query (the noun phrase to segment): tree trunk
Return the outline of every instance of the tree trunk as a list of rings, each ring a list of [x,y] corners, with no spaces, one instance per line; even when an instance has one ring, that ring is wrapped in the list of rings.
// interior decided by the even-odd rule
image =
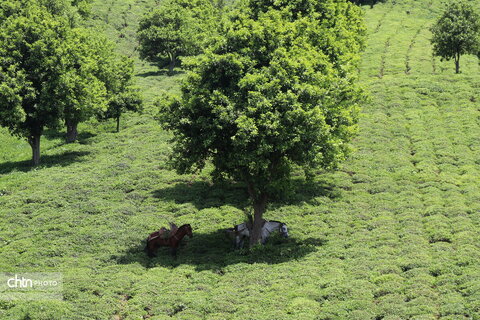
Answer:
[[[173,74],[176,63],[176,59],[175,54],[171,54],[170,57],[169,69],[168,74],[170,76],[174,75]]]
[[[455,58],[455,64],[456,70],[456,74],[459,74],[460,72],[460,54],[457,54]]]
[[[262,227],[263,223],[263,215],[265,211],[266,208],[267,198],[264,194],[260,198],[254,201],[254,216],[252,233],[250,239],[250,246],[252,246],[259,243],[261,236]]]
[[[66,134],[66,142],[68,143],[72,143],[76,141],[78,137],[78,129],[77,131],[78,122],[70,120],[66,120],[67,133]]]
[[[253,201],[254,212],[253,221],[253,226],[252,231],[250,237],[250,247],[256,244],[260,241],[261,235],[261,231],[263,223],[263,215],[265,211],[267,202],[267,194],[262,192],[260,194],[256,194],[253,184],[248,184],[248,190],[251,197]]]
[[[120,130],[120,119],[121,115],[119,112],[116,118],[117,122],[116,130],[117,134]]]
[[[32,149],[32,162],[34,166],[39,165],[40,163],[40,141],[41,135],[39,134],[34,134],[36,135],[31,135],[28,139],[28,141]]]

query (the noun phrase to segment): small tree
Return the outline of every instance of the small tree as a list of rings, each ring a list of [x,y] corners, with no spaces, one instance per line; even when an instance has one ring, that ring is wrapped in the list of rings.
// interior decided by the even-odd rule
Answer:
[[[355,133],[358,103],[364,97],[354,82],[354,73],[359,51],[362,47],[360,10],[346,1],[262,1],[250,1],[230,15],[221,32],[221,37],[204,55],[190,59],[188,66],[192,70],[182,89],[182,96],[161,104],[160,118],[165,128],[173,131],[174,149],[170,161],[180,174],[201,170],[209,159],[214,165],[213,178],[228,178],[244,182],[254,207],[254,223],[251,244],[257,243],[260,236],[262,218],[269,198],[288,188],[294,168],[332,168],[348,154],[348,142]]]
[[[45,10],[33,4],[26,7],[21,15],[12,15],[3,22],[0,32],[0,125],[7,127],[12,134],[26,138],[32,149],[32,160],[35,165],[39,164],[40,158],[40,138],[45,127],[55,128],[59,125],[62,115],[62,108],[58,101],[58,86],[64,73],[62,62],[63,52],[62,48],[67,38],[68,29],[61,19],[55,19]]]
[[[78,21],[78,17],[67,0],[49,0],[27,1],[5,1],[0,8],[0,16],[3,17],[0,33],[0,93],[0,125],[7,127],[12,134],[26,138],[32,148],[32,160],[36,166],[40,161],[40,138],[45,128],[58,128],[64,120],[67,126],[67,142],[73,142],[77,136],[77,124],[85,120],[100,110],[106,110],[106,84],[97,77],[101,67],[98,52],[109,50],[111,46],[105,49],[105,44],[85,29],[74,28]],[[107,55],[112,55],[110,50]]]
[[[102,55],[98,76],[105,85],[107,93],[107,109],[98,115],[100,120],[103,120],[111,118],[116,119],[116,131],[120,132],[120,119],[122,114],[127,111],[138,111],[141,107],[143,102],[139,90],[134,86],[133,77],[134,66],[133,65],[133,60],[123,56],[112,55],[111,51],[105,50]]]
[[[480,48],[480,17],[473,7],[469,2],[461,1],[454,1],[447,5],[446,9],[431,29],[433,36],[431,40],[434,55],[439,56],[443,59],[449,60],[453,59],[455,63],[456,74],[460,73],[460,56],[466,54],[476,54]]]
[[[214,26],[213,21],[216,14],[215,8],[209,0],[197,0],[193,1],[181,0],[171,0],[163,2],[159,9],[153,11],[142,19],[138,31],[138,37],[140,45],[140,54],[141,58],[161,66],[164,60],[168,59],[169,74],[171,76],[179,58],[182,57],[195,55],[200,53],[208,36],[213,33]]]

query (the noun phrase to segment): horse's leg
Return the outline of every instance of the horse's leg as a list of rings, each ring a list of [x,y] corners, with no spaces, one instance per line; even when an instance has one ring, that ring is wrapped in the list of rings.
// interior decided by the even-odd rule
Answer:
[[[261,241],[262,245],[265,245],[267,241],[269,234],[269,232],[264,229],[263,229],[261,233]]]
[[[237,235],[236,234],[233,241],[234,247],[234,249],[239,249],[239,242],[240,244],[239,236]]]
[[[147,238],[145,249],[144,247],[144,252],[146,252],[146,253],[150,258],[150,244]]]
[[[243,248],[244,243],[243,236],[237,236],[236,239],[236,249],[240,249]]]
[[[240,239],[239,248],[242,249],[243,249],[244,245],[245,236],[244,238],[243,235]]]
[[[163,239],[160,239],[156,238],[148,243],[148,253],[149,257],[153,257],[157,256],[157,252],[159,248],[159,247],[167,245],[164,241],[160,241]]]
[[[176,258],[178,245],[179,245],[179,242],[175,242],[174,239],[170,238],[168,241],[168,244],[171,248],[171,255],[175,258]]]
[[[171,248],[171,253],[174,259],[178,258],[177,257],[177,250],[180,243],[178,242],[177,242],[173,244]]]
[[[147,252],[147,255],[151,258],[155,256],[155,250],[154,246],[150,243],[148,243],[146,248]]]

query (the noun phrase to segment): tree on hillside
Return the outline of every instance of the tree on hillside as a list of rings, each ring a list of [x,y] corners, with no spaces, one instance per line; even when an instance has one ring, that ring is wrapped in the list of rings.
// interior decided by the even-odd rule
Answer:
[[[40,163],[40,138],[45,128],[58,128],[63,121],[67,126],[67,141],[72,142],[77,138],[77,124],[97,113],[105,112],[107,108],[119,100],[126,104],[136,104],[130,100],[138,96],[131,87],[133,69],[124,67],[112,53],[112,47],[86,29],[74,28],[76,19],[65,0],[40,0],[32,1],[4,2],[0,8],[0,15],[4,17],[0,34],[0,125],[8,128],[12,134],[26,138],[32,148],[32,158],[35,165]],[[101,57],[107,57],[108,63],[102,63]]]
[[[114,45],[103,36],[93,35],[91,30],[77,28],[72,32],[75,36],[64,59],[68,71],[62,77],[62,86],[61,91],[64,95],[61,100],[64,105],[64,117],[67,130],[67,143],[76,141],[78,134],[77,127],[79,123],[87,120],[95,115],[101,120],[113,118],[117,123],[117,133],[120,128],[120,119],[122,114],[127,111],[138,111],[143,103],[139,91],[134,85],[134,67],[131,59],[114,53]]]
[[[34,4],[38,5],[53,15],[58,16],[62,16],[71,22],[70,18],[78,21],[78,17],[75,17],[76,12],[77,13],[83,16],[88,14],[88,11],[93,1],[94,0],[2,0],[0,3],[0,17],[2,22],[7,17],[21,12],[30,5]]]
[[[11,99],[24,99],[21,91],[16,92],[19,97],[4,95],[3,112],[17,115],[17,123],[5,118],[0,124],[9,127],[14,134],[27,137],[32,146],[34,163],[38,165],[40,154],[40,136],[45,127],[56,128],[64,121],[67,128],[66,141],[71,142],[76,141],[78,133],[77,128],[78,124],[96,114],[101,114],[105,117],[116,117],[118,126],[121,112],[138,108],[141,101],[137,90],[133,88],[133,64],[124,61],[114,53],[114,46],[103,37],[95,34],[91,30],[80,27],[81,19],[71,4],[78,5],[90,3],[92,1],[52,0],[42,0],[32,1],[21,0],[17,1],[5,1],[0,4],[1,23],[5,24],[2,35],[5,50],[0,52],[4,58],[2,67],[6,69],[11,68],[12,72],[5,72],[1,83],[11,88],[18,85],[31,86],[31,94],[43,101],[40,113],[39,102],[35,99],[31,102],[36,113],[29,111],[31,107],[25,106],[23,111],[7,105]],[[51,40],[55,44],[48,43],[51,47],[33,57],[32,48],[43,43],[42,38]],[[20,21],[24,22],[23,27],[12,34],[8,33],[9,28],[13,28]],[[18,83],[18,74],[26,76],[25,84]],[[61,22],[61,27],[55,25],[53,20]],[[30,26],[27,19],[35,19]],[[28,115],[22,125],[23,114]],[[43,27],[34,30],[37,23]],[[40,19],[46,19],[43,26]],[[39,68],[30,67],[38,64]],[[29,117],[36,117],[34,121]]]
[[[121,114],[128,110],[136,111],[140,108],[142,101],[138,90],[134,88],[133,74],[134,70],[132,60],[116,54],[114,44],[107,40],[105,36],[96,34],[90,29],[75,26],[79,24],[68,15],[72,27],[64,54],[63,62],[66,70],[62,77],[61,87],[60,91],[63,95],[60,100],[63,105],[64,117],[67,130],[66,139],[68,143],[76,141],[78,136],[78,124],[96,115],[101,119],[115,118],[117,122],[117,132],[119,131]],[[73,5],[80,5],[89,1],[73,1]],[[62,14],[62,10],[56,10],[57,14]],[[58,1],[56,0],[41,0],[45,1]]]
[[[133,76],[134,71],[133,60],[123,56],[112,55],[110,50],[104,50],[99,61],[101,61],[98,76],[105,85],[107,94],[107,109],[98,115],[100,120],[105,120],[111,118],[116,119],[116,131],[120,132],[120,119],[122,114],[127,111],[139,111],[142,106],[143,101],[139,91],[134,85]]]
[[[105,83],[98,78],[99,68],[104,67],[99,62],[99,56],[98,52],[106,48],[106,43],[99,37],[93,35],[91,31],[80,28],[72,29],[67,40],[62,60],[66,71],[61,76],[58,89],[60,97],[57,103],[61,104],[63,112],[63,117],[67,129],[66,138],[67,143],[71,143],[77,140],[78,134],[78,124],[107,109],[107,95]]]
[[[211,161],[215,168],[213,174],[214,179],[228,178],[245,183],[254,211],[254,223],[251,244],[258,243],[262,219],[269,199],[279,194],[288,187],[292,173],[297,167],[307,171],[313,168],[334,168],[349,152],[348,142],[356,131],[358,104],[363,98],[362,92],[355,83],[359,52],[363,47],[363,27],[360,9],[349,2],[336,0],[319,1],[311,0],[251,0],[229,15],[221,31],[221,37],[202,55],[187,61],[191,71],[183,87],[181,98],[169,98],[161,103],[160,119],[166,129],[173,131],[174,149],[170,161],[179,173],[190,173],[203,169],[207,161]]]
[[[26,138],[32,149],[32,158],[35,165],[40,162],[40,138],[45,127],[58,127],[62,114],[62,109],[58,101],[58,85],[64,72],[62,64],[63,52],[62,48],[67,38],[68,29],[62,21],[54,19],[48,12],[37,6],[33,5],[25,9],[22,15],[12,15],[2,23],[0,31],[0,125],[7,127],[12,134]]]
[[[460,72],[460,56],[466,54],[476,54],[480,48],[480,17],[470,2],[462,1],[454,1],[447,5],[446,9],[431,29],[433,36],[431,40],[434,55],[438,56],[448,61],[453,59],[455,63],[456,74]]]
[[[141,58],[163,67],[163,61],[168,58],[168,62],[169,75],[172,75],[179,58],[199,54],[206,42],[206,39],[214,33],[214,27],[216,11],[210,0],[169,0],[162,3],[159,9],[153,11],[147,15],[140,21],[140,25],[138,31],[138,37],[140,45],[139,49]]]

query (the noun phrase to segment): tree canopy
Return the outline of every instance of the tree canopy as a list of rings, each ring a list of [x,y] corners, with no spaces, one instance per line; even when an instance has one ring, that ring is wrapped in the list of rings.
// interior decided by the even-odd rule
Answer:
[[[105,112],[120,99],[122,107],[138,104],[139,96],[132,86],[133,66],[131,62],[125,62],[113,52],[113,48],[104,37],[95,35],[93,31],[77,26],[76,11],[71,9],[69,2],[60,0],[39,0],[37,1],[10,1],[2,2],[0,13],[2,17],[0,33],[0,125],[6,127],[13,134],[27,139],[32,148],[33,163],[38,164],[40,160],[40,139],[45,128],[59,128],[64,121],[67,125],[70,140],[76,140],[76,125],[96,113]]]
[[[466,54],[477,54],[480,50],[480,17],[470,2],[463,1],[454,1],[448,4],[442,14],[431,29],[433,36],[431,40],[433,47],[434,55],[439,56],[443,59],[449,60],[453,59],[455,63],[456,73],[460,73],[460,56]]]
[[[106,85],[107,97],[107,109],[98,115],[100,119],[106,119],[111,118],[116,119],[117,125],[117,133],[120,129],[120,119],[122,114],[127,111],[139,111],[143,104],[143,101],[139,89],[135,86],[133,76],[134,67],[132,59],[125,57],[112,55],[110,50],[103,50],[101,57],[101,67],[98,76]],[[108,45],[102,48],[108,48]]]
[[[34,164],[38,164],[39,160],[40,137],[45,127],[58,127],[62,112],[61,104],[57,103],[59,95],[59,87],[64,73],[63,56],[63,50],[68,37],[68,28],[61,20],[53,19],[52,15],[38,6],[31,5],[24,10],[22,15],[13,14],[5,20],[0,31],[0,125],[7,127],[12,134],[26,138],[32,147]]]
[[[251,243],[258,242],[263,213],[268,199],[288,187],[292,173],[297,168],[334,168],[349,152],[348,142],[356,131],[358,105],[363,97],[361,89],[355,84],[359,54],[363,47],[364,28],[360,9],[349,2],[333,0],[319,2],[311,0],[284,1],[252,0],[240,5],[238,9],[229,14],[221,29],[219,38],[203,55],[187,60],[191,71],[182,89],[182,96],[163,103],[160,118],[165,127],[174,132],[171,163],[181,174],[203,169],[208,160],[214,164],[214,178],[228,178],[245,183],[254,206],[254,228]]]
[[[73,142],[78,138],[77,125],[97,114],[106,111],[107,107],[107,94],[106,83],[99,78],[98,75],[103,67],[99,62],[107,44],[103,37],[99,37],[94,34],[88,29],[77,28],[70,31],[68,41],[69,45],[65,47],[63,58],[65,68],[59,86],[59,92],[62,96],[57,100],[63,110],[63,116],[67,129],[66,142]]]
[[[162,3],[159,8],[151,12],[142,19],[138,31],[138,37],[140,45],[140,54],[141,58],[157,64],[162,67],[165,60],[168,59],[169,71],[171,75],[179,58],[182,57],[195,55],[201,53],[202,49],[206,44],[207,39],[214,33],[215,27],[215,16],[217,16],[217,10],[209,0],[196,0],[192,1],[182,0],[169,0]]]

